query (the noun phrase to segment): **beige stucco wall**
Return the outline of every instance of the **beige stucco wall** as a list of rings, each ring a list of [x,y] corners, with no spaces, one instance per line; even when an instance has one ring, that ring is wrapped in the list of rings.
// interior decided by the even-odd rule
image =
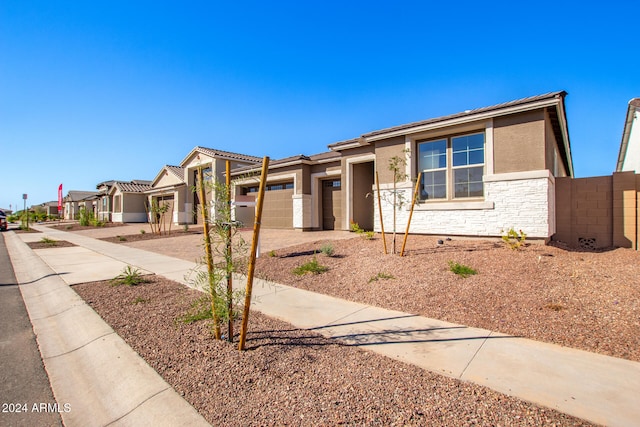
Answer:
[[[545,113],[541,110],[495,118],[493,131],[494,147],[494,170],[496,174],[503,173],[529,171],[546,169],[545,140]]]
[[[406,159],[408,162],[411,161],[403,151],[405,148],[405,136],[397,136],[399,137],[390,138],[385,140],[379,141],[375,143],[376,166],[379,176],[380,184],[393,183],[393,174],[389,169],[389,163],[392,158],[396,156]]]
[[[159,188],[181,184],[183,181],[174,174],[170,172],[165,169],[161,176],[157,180],[154,184],[154,188]]]

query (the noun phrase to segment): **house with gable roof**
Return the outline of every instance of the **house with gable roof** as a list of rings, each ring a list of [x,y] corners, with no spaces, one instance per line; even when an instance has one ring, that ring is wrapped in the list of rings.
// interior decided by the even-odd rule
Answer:
[[[134,223],[147,222],[147,216],[145,207],[146,197],[145,192],[151,188],[151,181],[143,180],[122,181],[114,180],[110,180],[97,184],[98,193],[95,211],[97,219],[101,221],[120,223]]]
[[[96,213],[97,200],[99,199],[99,192],[95,191],[84,191],[70,190],[63,199],[64,207],[64,219],[71,220],[77,220],[81,209],[83,208],[94,214]]]
[[[198,169],[203,169],[204,179],[210,181],[217,180],[223,182],[225,178],[227,160],[231,162],[231,168],[236,169],[259,162],[263,159],[257,157],[204,147],[196,146],[189,152],[178,166],[164,166],[151,183],[151,187],[146,192],[148,206],[158,206],[167,205],[173,222],[177,224],[201,224],[201,217],[200,213],[201,207],[200,195],[193,190],[198,184]],[[207,202],[211,202],[211,186],[207,186]]]
[[[330,152],[314,156],[299,156],[270,162],[267,190],[262,221],[263,225],[308,230],[334,229],[349,230],[351,222],[358,223],[361,228],[381,231],[378,211],[382,209],[385,225],[389,229],[395,208],[398,227],[404,231],[409,214],[409,202],[398,209],[391,203],[394,181],[389,165],[393,158],[405,159],[402,165],[403,179],[396,183],[396,190],[406,202],[411,200],[416,180],[420,173],[419,200],[412,217],[411,232],[437,235],[498,236],[510,228],[521,229],[533,238],[550,239],[556,232],[555,177],[574,176],[564,101],[567,92],[553,92],[545,94],[362,134],[358,137],[329,145]],[[256,184],[236,179],[235,198],[243,198],[255,191]],[[379,177],[381,205],[377,201],[376,173]],[[231,173],[237,175],[246,172],[246,168]],[[258,164],[247,169],[258,170]]]

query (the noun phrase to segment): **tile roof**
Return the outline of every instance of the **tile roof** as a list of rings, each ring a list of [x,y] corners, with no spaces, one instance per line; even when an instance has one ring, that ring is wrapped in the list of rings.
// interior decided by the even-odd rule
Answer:
[[[568,94],[564,91],[556,91],[534,96],[518,99],[499,104],[465,111],[453,114],[410,123],[374,131],[364,134],[359,138],[352,139],[338,142],[329,145],[330,148],[337,148],[344,145],[350,145],[358,142],[363,138],[368,138],[393,132],[402,131],[421,126],[447,121],[453,119],[476,115],[484,113],[498,112],[509,107],[514,107],[551,99],[563,98]]]
[[[166,164],[165,169],[170,172],[177,177],[182,181],[184,181],[184,168],[180,166],[167,165]]]
[[[142,193],[152,188],[150,184],[145,184],[147,183],[142,184],[134,182],[135,181],[129,182],[124,182],[116,181],[114,185],[115,187],[119,188],[121,192],[136,193]]]
[[[210,157],[227,158],[233,160],[245,161],[255,163],[261,162],[262,158],[257,157],[253,156],[236,153],[221,150],[199,146],[196,146],[193,151],[199,151],[210,156]]]
[[[100,194],[98,192],[90,191],[82,191],[70,190],[65,198],[66,201],[77,201],[88,200],[96,197]]]

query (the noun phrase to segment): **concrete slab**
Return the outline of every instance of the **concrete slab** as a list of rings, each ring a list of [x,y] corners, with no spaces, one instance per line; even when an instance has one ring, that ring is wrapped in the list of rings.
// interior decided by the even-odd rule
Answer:
[[[45,249],[40,249],[35,251],[41,259],[55,271],[68,284],[73,284],[112,279],[122,273],[129,264],[80,246],[72,247]],[[140,270],[140,274],[150,274],[150,272],[145,270]]]
[[[186,425],[209,425],[189,404],[182,399],[134,352],[115,333],[93,341],[86,345],[68,353],[44,359],[59,405],[69,404],[69,411],[61,413],[65,426],[108,425],[121,421],[130,416],[135,419],[155,419],[156,423],[145,422],[141,425],[161,425],[165,426]],[[163,393],[168,393],[161,399],[153,399]],[[140,409],[135,417],[130,415]],[[158,419],[158,414],[164,415]]]
[[[465,372],[462,379],[485,385],[495,390],[522,398],[597,423],[610,426],[636,426],[640,420],[640,410],[638,406],[638,393],[640,389],[640,367],[639,363],[545,343],[519,338],[512,338],[504,340],[490,340],[485,343]]]
[[[184,425],[205,426],[209,424],[181,397],[88,306],[63,281],[45,262],[21,240],[11,233],[7,237],[7,247],[29,316],[32,324],[55,397],[61,411],[62,420],[66,426],[109,425],[143,425],[166,426]],[[78,264],[69,261],[68,266],[78,268]]]
[[[367,307],[336,322],[316,330],[324,334],[352,345],[365,347],[369,350],[449,376],[459,378],[485,341],[491,338],[491,331],[458,325],[399,312],[372,307]]]
[[[42,232],[31,232],[29,233],[20,233],[16,234],[23,242],[27,243],[38,242],[42,240],[43,238],[47,236],[46,233]]]

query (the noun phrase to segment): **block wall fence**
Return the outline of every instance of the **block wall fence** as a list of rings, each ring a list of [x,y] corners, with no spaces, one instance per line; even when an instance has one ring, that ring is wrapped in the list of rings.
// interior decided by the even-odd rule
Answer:
[[[640,200],[640,176],[632,172],[617,172],[610,176],[579,178],[556,178],[556,232],[552,240],[565,243],[571,247],[581,249],[599,249],[611,247],[639,248]]]

